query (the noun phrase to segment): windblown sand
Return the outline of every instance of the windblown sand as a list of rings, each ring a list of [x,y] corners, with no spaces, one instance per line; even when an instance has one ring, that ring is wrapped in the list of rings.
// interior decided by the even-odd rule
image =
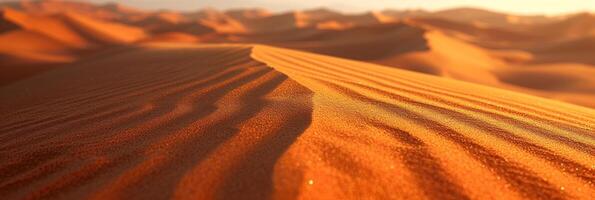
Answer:
[[[556,101],[479,85],[371,64],[290,50],[257,45],[190,45],[155,44],[119,48],[0,88],[0,196],[4,199],[289,199],[591,199],[595,194],[595,110]]]

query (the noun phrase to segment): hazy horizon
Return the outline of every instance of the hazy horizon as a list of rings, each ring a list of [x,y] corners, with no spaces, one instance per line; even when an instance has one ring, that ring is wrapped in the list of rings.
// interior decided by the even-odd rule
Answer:
[[[87,2],[104,3],[114,2],[145,9],[157,9],[180,10],[186,11],[204,8],[214,8],[224,10],[246,8],[261,8],[277,12],[318,8],[322,7],[345,12],[363,12],[373,10],[393,9],[402,10],[412,10],[419,9],[432,11],[464,7],[470,7],[494,11],[527,15],[555,15],[582,12],[595,12],[595,4],[588,0],[570,0],[560,4],[560,1],[546,0],[533,0],[518,2],[514,0],[490,1],[446,0],[438,0],[430,3],[418,0],[379,0],[370,2],[358,0],[306,0],[298,1],[258,0],[203,0],[199,1],[189,0],[173,0],[169,1],[155,0],[123,0],[119,1],[109,0],[82,0]]]
[[[170,10],[189,11],[207,8],[212,8],[223,10],[253,8],[260,8],[276,12],[282,12],[294,10],[302,10],[309,9],[326,8],[343,12],[354,13],[376,10],[394,9],[395,10],[422,10],[433,11],[467,7],[514,14],[525,15],[559,15],[583,12],[595,13],[595,5],[587,0],[571,0],[560,3],[559,1],[547,0],[542,1],[536,0],[517,2],[513,0],[493,1],[444,0],[438,0],[430,3],[418,0],[380,0],[369,2],[358,0],[308,0],[298,1],[258,0],[202,0],[198,1],[190,0],[172,0],[168,1],[158,0],[69,0],[71,1],[88,2],[100,4],[113,3],[117,3],[132,7],[143,9],[160,10]],[[0,0],[0,2],[14,2],[20,0]]]

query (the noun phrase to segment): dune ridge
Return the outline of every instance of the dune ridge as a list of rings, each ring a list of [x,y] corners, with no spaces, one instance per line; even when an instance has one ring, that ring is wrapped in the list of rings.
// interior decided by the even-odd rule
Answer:
[[[516,199],[588,199],[594,194],[595,110],[579,106],[494,88],[361,62],[261,45],[191,45],[154,43],[130,47],[123,47],[111,56],[89,58],[0,88],[0,118],[0,152],[0,196],[10,199],[82,198],[101,199],[145,198],[212,199],[257,199],[318,198],[349,199],[361,197],[391,199],[416,198],[483,199],[494,197]]]

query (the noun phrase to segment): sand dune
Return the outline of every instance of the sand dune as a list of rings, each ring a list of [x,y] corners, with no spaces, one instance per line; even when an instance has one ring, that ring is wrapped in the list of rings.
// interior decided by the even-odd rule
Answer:
[[[448,19],[455,21],[470,23],[475,25],[487,27],[508,27],[521,24],[535,24],[546,23],[550,21],[544,16],[517,16],[511,15],[479,9],[471,8],[456,8],[437,12],[432,14],[434,17],[438,17]]]
[[[257,9],[238,9],[225,11],[224,14],[225,14],[233,18],[243,20],[249,19],[253,19],[267,17],[272,15],[274,14],[269,11],[264,9],[260,9],[256,8]]]
[[[134,27],[127,26],[125,25],[107,22],[103,22],[89,18],[73,13],[68,13],[65,17],[66,20],[77,29],[84,34],[98,41],[110,44],[121,44],[130,43],[146,37],[144,30]]]
[[[75,48],[82,48],[90,45],[90,41],[87,40],[68,24],[61,14],[47,15],[35,15],[19,11],[8,9],[4,9],[4,18],[18,25],[23,29],[37,32],[43,34],[56,40],[62,41],[62,42]]]
[[[332,22],[338,23],[342,25],[341,29],[343,29],[360,26],[367,26],[379,24],[390,21],[390,19],[386,19],[378,13],[371,12],[367,12],[362,14],[358,14],[348,15],[330,11],[331,10],[319,9],[317,10],[311,10],[302,12],[304,16],[304,18],[308,19],[308,24],[316,24],[318,27],[321,24]]]
[[[12,31],[0,35],[0,42],[2,43],[0,46],[0,52],[8,54],[20,54],[30,52],[49,53],[53,53],[58,54],[67,52],[71,47],[63,42],[52,38],[40,33],[34,31],[22,30],[18,30]]]
[[[532,16],[516,15],[475,8],[469,8],[464,7],[460,8],[456,8],[432,12],[422,11],[393,11],[389,10],[381,12],[385,15],[400,18],[431,18],[446,19],[450,21],[464,23],[486,28],[512,28],[514,29],[519,28],[519,25],[535,25],[551,23],[560,20],[559,18],[536,15]]]
[[[568,18],[558,22],[552,23],[547,24],[536,27],[534,31],[537,33],[543,34],[548,37],[554,39],[568,38],[572,38],[581,37],[587,35],[595,36],[595,15],[588,13],[580,13],[573,15],[569,16]]]
[[[276,40],[266,40],[273,37],[263,37],[259,42],[295,49],[303,50],[323,54],[353,59],[370,61],[377,60],[405,53],[426,50],[428,47],[424,38],[424,30],[416,27],[405,24],[398,23],[396,24],[383,24],[367,26],[355,27],[344,30],[321,30],[287,33],[284,38],[273,38]],[[254,39],[246,37],[247,42]],[[368,37],[373,34],[375,37]]]
[[[594,17],[590,12],[563,16],[522,16],[471,8],[461,8],[439,11],[374,11],[357,14],[343,13],[324,8],[276,13],[261,9],[214,10],[208,9],[191,12],[138,10],[118,4],[95,5],[91,3],[55,0],[0,3],[0,199],[514,199],[592,199],[595,193],[595,85],[595,46]]]
[[[483,47],[494,48],[509,48],[513,47],[522,49],[530,46],[543,38],[536,38],[535,34],[530,32],[526,32],[496,27],[483,27],[467,23],[457,22],[439,18],[412,18],[405,21],[410,24],[423,27],[429,30],[438,30],[442,32],[448,33],[453,36]]]
[[[290,12],[286,13],[277,15],[267,16],[262,18],[250,19],[241,20],[240,23],[245,27],[247,32],[253,33],[272,32],[276,32],[290,30],[302,27],[307,26],[307,21],[303,20],[304,16],[299,12]]]
[[[497,69],[492,72],[500,80],[499,87],[541,96],[573,103],[590,107],[595,107],[595,81],[595,69],[592,65],[564,63],[562,64],[546,64],[526,66],[519,66],[505,67]]]
[[[150,14],[129,19],[127,23],[137,26],[142,27],[147,30],[156,29],[160,28],[164,26],[169,26],[177,24],[182,22],[186,20],[185,19],[180,13],[176,13],[162,12],[164,13],[160,13]]]
[[[228,15],[222,12],[216,10],[208,9],[204,9],[198,12],[186,14],[189,18],[198,19],[202,24],[206,25],[220,33],[246,33],[247,29],[244,24],[240,23],[239,21]]]
[[[7,24],[0,33],[0,74],[0,86],[53,68],[76,60],[81,57],[100,51],[107,46],[129,44],[147,37],[144,30],[116,23],[103,21],[90,18],[74,13],[39,14],[23,12],[5,8],[2,12],[2,24]]]
[[[7,3],[0,2],[0,7],[4,6],[30,13],[44,14],[52,14],[70,12],[76,12],[89,17],[105,20],[109,20],[122,19],[138,15],[144,15],[143,11],[124,6],[116,3],[111,3],[103,5],[97,5],[82,1],[58,0],[26,0],[22,1],[5,2]]]
[[[564,66],[575,66],[594,67],[595,61],[591,55],[595,51],[593,30],[595,21],[592,13],[581,13],[562,16],[523,16],[472,8],[459,8],[433,12],[420,10],[400,11],[391,10],[366,12],[357,14],[343,13],[324,8],[276,13],[261,9],[240,9],[225,11],[205,9],[194,12],[160,11],[139,10],[118,4],[95,5],[90,3],[49,0],[14,3],[0,3],[3,11],[0,21],[0,38],[6,41],[14,39],[22,46],[12,42],[0,43],[0,62],[17,71],[21,63],[31,70],[38,64],[42,70],[49,65],[69,62],[121,45],[126,46],[141,43],[169,42],[182,43],[257,43],[370,62],[423,73],[492,86],[588,106],[595,102],[582,84],[591,83],[580,74],[567,72]],[[564,84],[558,87],[534,87],[542,82],[529,83],[520,79],[524,76],[538,77],[544,74],[555,80],[577,79],[581,84]],[[593,76],[592,71],[579,70]],[[552,69],[561,70],[555,73]]]
[[[211,16],[219,16],[219,21],[232,21],[241,25],[242,29],[241,33],[258,34],[268,33],[271,34],[277,34],[280,32],[286,32],[298,29],[310,28],[331,29],[345,29],[358,26],[365,26],[381,24],[382,22],[375,13],[370,12],[362,14],[348,15],[326,9],[315,9],[313,10],[297,11],[278,14],[272,14],[263,10],[237,10],[221,13],[215,11],[211,11]],[[232,20],[226,19],[231,18]]]
[[[6,15],[7,15],[6,11],[3,9],[1,9],[0,12],[0,33],[7,32],[12,30],[16,30],[20,28],[21,27],[17,24],[7,19]]]
[[[281,37],[259,36],[257,38],[245,37],[241,40],[247,42],[251,41],[307,51],[376,63],[418,72],[497,87],[566,101],[590,107],[594,106],[592,91],[584,89],[585,85],[589,85],[591,77],[586,83],[584,75],[593,76],[595,71],[580,69],[581,73],[573,73],[574,66],[593,65],[592,56],[588,56],[595,48],[592,44],[593,36],[545,43],[532,39],[530,35],[493,28],[483,28],[435,19],[412,19],[404,22],[369,26],[362,26],[341,30],[305,31],[296,31],[285,34]],[[549,87],[559,80],[576,80],[582,84],[566,84],[558,86],[566,92]],[[542,87],[533,87],[545,83],[537,79],[552,80],[552,84],[547,84]],[[529,76],[533,83],[522,80],[524,76]],[[518,49],[519,46],[532,46],[530,49]],[[558,66],[542,68],[541,65]],[[517,76],[509,76],[509,74],[524,74]]]
[[[492,57],[488,52],[481,48],[450,37],[440,32],[424,32],[424,38],[428,41],[429,51],[414,52],[403,54],[398,54],[377,60],[376,62],[387,64],[394,66],[399,65],[410,66],[413,71],[429,72],[441,76],[467,81],[486,84],[492,84],[497,83],[497,78],[490,73],[490,70],[505,65],[501,61]]]
[[[55,66],[63,64],[75,60],[71,47],[63,42],[54,39],[37,32],[25,30],[13,30],[0,34],[0,86],[48,70]]]
[[[570,39],[549,43],[535,47],[531,50],[537,57],[533,62],[540,63],[544,63],[561,62],[563,63],[574,62],[592,65],[595,65],[595,57],[591,56],[595,50],[595,34],[592,35]]]
[[[107,22],[86,17],[77,13],[71,12],[60,13],[56,14],[42,15],[27,13],[9,9],[4,9],[4,18],[18,25],[24,29],[42,33],[50,37],[63,42],[73,47],[81,48],[85,48],[91,45],[106,44],[129,43],[145,37],[144,30],[112,22]]]
[[[161,43],[165,42],[182,43],[192,43],[199,42],[200,38],[194,35],[182,32],[168,32],[166,33],[158,34],[146,39],[141,42],[146,43],[158,42]]]
[[[440,31],[426,31],[424,37],[428,46],[427,50],[413,52],[401,54],[396,54],[372,61],[378,63],[414,71],[506,89],[565,101],[594,108],[595,90],[593,90],[595,70],[592,65],[591,56],[586,56],[593,48],[591,38],[584,38],[562,42],[557,44],[528,51],[512,51],[487,49],[467,42]]]
[[[297,162],[310,156],[322,159],[322,162],[306,162],[302,169],[313,179],[322,179],[320,187],[325,191],[336,191],[332,188],[358,188],[381,198],[394,194],[412,194],[417,189],[405,183],[397,183],[383,172],[411,170],[411,181],[426,185],[420,193],[433,196],[426,197],[443,197],[448,194],[452,199],[467,196],[478,198],[489,198],[491,192],[502,194],[501,198],[519,195],[525,198],[564,197],[557,192],[562,191],[561,187],[541,183],[522,186],[514,184],[532,182],[527,180],[537,180],[541,170],[549,168],[538,161],[533,165],[529,164],[532,159],[557,160],[552,157],[536,152],[553,152],[557,145],[549,146],[536,143],[536,137],[549,137],[538,133],[554,134],[560,131],[553,127],[530,128],[532,122],[557,124],[546,117],[540,119],[533,111],[547,115],[575,109],[551,102],[539,104],[541,108],[531,107],[531,101],[542,101],[523,95],[427,76],[360,63],[315,55],[258,46],[255,51],[255,57],[294,79],[314,92],[314,111],[311,125],[298,141],[303,141],[302,147],[292,147],[294,159],[286,163]],[[586,117],[584,132],[588,137],[592,137],[592,117]],[[446,175],[442,178],[428,177],[425,170],[434,171],[442,169]],[[473,172],[461,170],[465,165],[473,166],[477,164],[487,167]],[[364,129],[371,132],[380,131],[388,134],[362,136],[361,132],[352,132]],[[494,185],[488,191],[472,185],[475,180],[478,185]],[[589,151],[585,151],[586,166],[592,165]],[[469,156],[469,160],[456,156],[457,149]],[[403,159],[401,164],[387,165],[386,161]],[[401,156],[394,156],[394,148],[403,148]],[[512,188],[498,186],[500,181],[512,184]],[[439,154],[426,159],[418,157],[424,154]],[[362,153],[361,149],[369,149],[369,144],[379,147]],[[580,163],[573,154],[566,158]],[[354,182],[353,186],[343,186],[343,182]],[[584,168],[587,176],[592,173],[592,169]],[[393,146],[396,141],[402,142],[402,147]],[[392,189],[378,189],[378,185],[387,186]],[[342,195],[344,191],[338,191],[329,195]],[[333,147],[317,147],[313,144],[328,145]],[[444,186],[458,183],[462,185],[452,187]],[[343,154],[344,158],[328,158]],[[578,129],[558,127],[567,131]],[[334,176],[324,178],[330,171]],[[352,141],[357,138],[361,140],[357,144]],[[359,166],[345,169],[341,166]],[[558,160],[550,164],[557,167]],[[375,182],[370,183],[370,177],[374,177]],[[313,138],[300,140],[308,135]],[[582,181],[593,182],[587,178]],[[399,180],[408,179],[400,176]],[[587,114],[593,110],[586,109]],[[559,179],[551,177],[546,180]],[[436,156],[439,161],[432,160]]]
[[[7,199],[88,198],[95,199],[152,198],[208,199],[213,198],[231,199],[300,198],[304,199],[411,198],[485,199],[493,197],[516,199],[589,199],[594,193],[595,110],[518,93],[366,63],[266,46],[238,45],[194,45],[153,44],[134,47],[123,47],[93,59],[88,59],[0,88],[0,166],[0,195]]]
[[[146,31],[155,34],[160,34],[174,32],[179,32],[198,36],[199,35],[216,32],[216,28],[207,25],[213,25],[208,23],[204,24],[198,20],[189,18],[180,13],[176,12],[172,12],[162,11],[163,12],[152,13],[130,19],[127,20],[126,24],[132,25],[136,27],[140,27]]]

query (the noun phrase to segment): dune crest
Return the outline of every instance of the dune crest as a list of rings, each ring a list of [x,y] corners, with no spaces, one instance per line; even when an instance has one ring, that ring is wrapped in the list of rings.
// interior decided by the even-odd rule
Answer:
[[[402,194],[409,197],[420,195],[430,198],[461,198],[468,197],[481,199],[492,197],[496,194],[503,198],[546,198],[570,196],[574,198],[588,198],[593,184],[591,154],[593,130],[593,110],[520,94],[472,84],[439,78],[357,62],[318,55],[257,45],[253,51],[253,57],[282,72],[314,92],[313,99],[314,105],[311,125],[287,152],[285,163],[295,165],[305,176],[304,180],[312,180],[315,184],[305,187],[307,191],[327,191],[323,193],[300,194],[305,198],[319,198],[322,194],[326,198],[332,198],[358,195],[338,188],[357,188],[358,193],[371,194],[375,198],[398,198],[390,194]],[[582,163],[586,179],[560,175],[578,181],[575,186],[587,189],[587,193],[570,195],[566,186],[548,185],[563,179],[546,170],[560,167],[555,164],[564,160]],[[540,134],[567,134],[576,137],[578,132],[585,134],[583,139],[577,139],[585,144],[587,148],[568,154],[561,153],[565,147],[541,140],[547,138],[557,138]],[[572,118],[571,110],[583,110],[584,123],[575,124],[574,128],[566,127]],[[465,165],[486,167],[460,173]],[[404,176],[394,177],[388,175],[393,170],[400,172],[407,171]],[[553,125],[548,127],[530,128],[532,123]],[[407,180],[423,185],[421,189],[407,184]],[[556,158],[543,152],[557,152],[561,157]],[[287,176],[278,178],[280,183],[285,178],[291,178],[291,174],[278,172]],[[278,198],[290,191],[281,189]],[[426,170],[432,170],[432,178],[427,177]],[[512,168],[524,171],[521,177]],[[435,176],[437,169],[444,170],[439,176]],[[512,184],[512,188],[503,187],[499,184]],[[400,156],[394,156],[395,147],[400,152]],[[386,186],[386,190],[377,190],[379,186]],[[563,173],[568,173],[566,169],[556,169]],[[382,147],[370,149],[371,144]],[[540,101],[539,106],[533,106],[535,101]],[[506,160],[506,165],[496,160]],[[432,161],[424,156],[437,158]],[[355,130],[366,130],[367,134]],[[459,157],[466,153],[468,158]],[[490,158],[482,157],[488,155],[495,156]],[[319,162],[308,162],[313,159]]]

